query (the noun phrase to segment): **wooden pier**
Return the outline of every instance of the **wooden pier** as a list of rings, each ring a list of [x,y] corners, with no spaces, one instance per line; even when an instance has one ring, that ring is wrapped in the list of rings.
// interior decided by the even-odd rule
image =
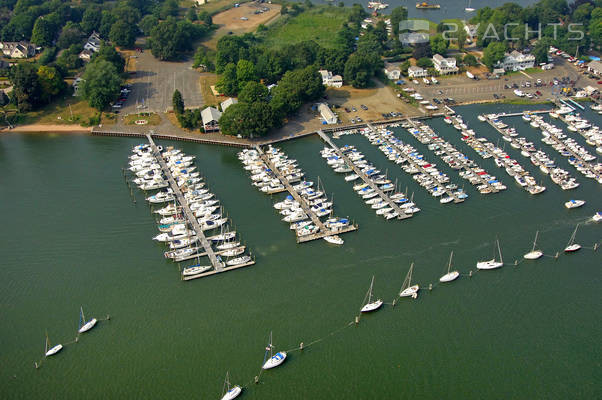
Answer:
[[[430,173],[423,166],[418,163],[411,157],[404,152],[397,144],[392,142],[384,135],[380,135],[381,140],[383,140],[387,145],[396,149],[403,155],[405,160],[415,168],[425,175],[430,176]],[[463,203],[465,199],[459,197],[443,183],[439,183],[440,186],[447,195],[452,198],[455,204],[459,203]],[[369,128],[375,132],[379,132],[370,125],[369,124]],[[408,118],[408,122],[413,125],[412,126],[416,127],[414,123]]]
[[[412,217],[414,214],[408,214],[402,209],[386,194],[364,173],[340,150],[324,132],[320,130],[317,134],[330,146],[334,149],[338,157],[342,158],[349,167],[351,167],[355,174],[356,174],[379,195],[379,197],[389,205],[397,214],[397,219],[404,219]]]
[[[213,271],[183,277],[183,280],[189,280],[211,275],[255,264],[253,259],[248,263],[226,268],[225,263],[218,259],[217,256],[206,237],[198,221],[191,210],[183,194],[172,175],[171,171],[167,165],[163,156],[159,151],[151,135],[146,135],[154,155],[167,179],[172,191],[181,207],[184,215],[195,232],[209,259],[213,267]]]
[[[301,243],[310,241],[320,239],[326,236],[331,236],[357,230],[357,225],[353,224],[337,229],[329,229],[312,210],[305,198],[303,197],[294,189],[289,181],[271,161],[269,157],[264,153],[260,146],[256,146],[255,149],[264,163],[276,176],[285,188],[290,194],[299,204],[304,213],[310,218],[315,226],[319,229],[317,233],[301,236],[297,235],[297,242]]]
[[[498,193],[499,189],[491,185],[488,180],[478,173],[485,172],[487,176],[492,176],[473,161],[460,152],[453,146],[438,135],[434,135],[430,137],[431,142],[439,145],[446,155],[456,161],[459,169],[467,173],[471,173],[477,183],[473,183],[470,178],[464,178],[474,185],[484,185],[493,193]],[[412,119],[408,119],[408,121],[414,128],[418,129],[415,123]],[[460,153],[464,158],[460,157]],[[450,168],[454,169],[451,165]]]

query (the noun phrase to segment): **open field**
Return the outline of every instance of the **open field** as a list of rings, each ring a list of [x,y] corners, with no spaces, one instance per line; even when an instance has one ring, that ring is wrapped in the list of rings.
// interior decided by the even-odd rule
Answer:
[[[281,6],[277,4],[269,4],[245,3],[236,8],[232,8],[217,14],[213,18],[213,23],[220,26],[211,36],[201,43],[210,49],[215,49],[217,44],[218,39],[228,34],[242,34],[255,31],[260,24],[266,25],[276,20],[280,15]],[[266,8],[270,10],[256,14],[256,12]],[[247,18],[245,20],[240,18]]]
[[[35,124],[68,125],[88,125],[91,117],[96,117],[99,111],[89,106],[87,102],[79,97],[73,97],[68,93],[59,99],[37,110],[31,111],[24,115],[20,123],[24,125]],[[103,116],[101,123],[110,125],[113,121]]]
[[[201,73],[199,80],[201,90],[201,94],[204,100],[204,103],[208,105],[215,105],[219,104],[219,102],[224,100],[215,96],[211,90],[211,86],[216,85],[218,78],[216,74],[212,73]]]
[[[313,40],[322,46],[331,48],[335,46],[336,33],[347,19],[348,13],[348,9],[333,7],[318,7],[316,6],[294,17],[283,18],[276,23],[267,31],[262,34],[267,45],[273,47],[279,47],[293,43],[309,40]]]

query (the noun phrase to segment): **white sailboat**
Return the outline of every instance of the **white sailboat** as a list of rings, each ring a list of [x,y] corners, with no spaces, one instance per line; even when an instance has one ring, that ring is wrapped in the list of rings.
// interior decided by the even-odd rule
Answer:
[[[83,311],[83,307],[80,306],[80,320],[78,332],[80,334],[88,331],[94,327],[97,322],[97,318],[93,318],[89,321],[85,323],[85,317]]]
[[[53,355],[57,353],[62,350],[63,346],[62,344],[58,344],[53,347],[49,348],[50,347],[50,343],[47,332],[46,334],[45,351],[45,357],[48,357]]]
[[[399,295],[401,297],[409,297],[416,298],[419,290],[419,285],[411,285],[411,278],[413,270],[414,264],[412,262],[410,268],[402,285]]]
[[[564,252],[571,253],[569,252],[574,252],[578,251],[581,247],[582,246],[574,242],[579,225],[578,223],[567,245],[564,250]]]
[[[497,244],[500,260],[501,261],[496,261],[495,256],[494,257],[493,259],[485,261],[481,261],[477,262],[477,269],[487,270],[499,268],[503,266],[503,261],[502,257],[501,250],[498,239],[496,239],[496,246]],[[495,255],[495,250],[494,249],[494,253]]]
[[[229,376],[229,372],[227,372],[222,392],[223,394],[221,400],[232,400],[239,396],[242,392],[242,388],[240,386],[236,385],[231,387],[230,385]]]
[[[262,367],[265,370],[274,368],[282,364],[285,360],[287,356],[287,353],[283,351],[273,354],[272,333],[270,331],[270,338],[268,346],[266,348],[266,353],[264,357],[264,363]],[[270,357],[265,362],[265,360],[269,351]]]
[[[448,265],[447,273],[440,278],[440,282],[450,282],[458,278],[459,276],[459,272],[457,271],[450,271],[453,255],[453,251],[451,251],[450,257]]]
[[[374,276],[373,275],[371,282],[371,284],[366,296],[367,297],[367,301],[363,306],[360,311],[363,313],[374,311],[378,309],[382,306],[383,302],[381,299],[375,300],[377,301],[372,301],[372,294],[374,280]]]
[[[535,239],[534,240],[532,250],[523,256],[525,259],[532,260],[538,259],[543,256],[543,252],[540,250],[536,250],[536,244],[538,236],[538,231],[536,231]]]
[[[475,8],[472,8],[471,5],[471,0],[468,1],[468,5],[465,9],[465,10],[467,13],[472,12],[476,11],[475,10]]]

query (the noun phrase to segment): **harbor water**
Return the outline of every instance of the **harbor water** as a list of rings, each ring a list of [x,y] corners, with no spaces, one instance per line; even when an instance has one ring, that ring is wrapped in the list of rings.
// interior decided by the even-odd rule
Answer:
[[[498,194],[480,195],[469,183],[464,185],[470,197],[462,204],[441,204],[360,135],[342,136],[337,145],[353,144],[410,194],[422,210],[411,219],[385,221],[366,206],[342,175],[335,174],[318,153],[324,144],[316,135],[280,145],[289,156],[297,159],[308,180],[320,181],[334,199],[336,216],[349,216],[360,229],[342,236],[346,243],[340,248],[321,240],[297,245],[293,233],[271,205],[285,195],[269,197],[255,190],[237,158],[237,149],[188,143],[159,141],[196,156],[196,164],[258,262],[254,266],[188,282],[179,280],[178,265],[164,259],[162,246],[151,240],[158,228],[142,193],[132,185],[135,204],[122,171],[133,146],[142,140],[71,135],[0,135],[1,250],[0,277],[0,392],[2,399],[220,398],[224,376],[229,370],[232,383],[246,386],[242,398],[255,399],[464,399],[601,398],[600,373],[602,322],[600,318],[601,251],[591,248],[602,240],[602,223],[589,222],[593,213],[602,210],[601,185],[577,173],[568,161],[542,142],[540,133],[518,117],[505,120],[579,180],[580,188],[566,193],[510,146],[505,149],[548,189],[538,196],[529,195],[490,159],[484,160],[460,140],[459,132],[439,119],[426,122],[442,136],[509,187]],[[477,120],[478,113],[523,110],[526,106],[476,105],[456,108],[471,129],[496,144],[500,135],[489,125]],[[465,181],[402,128],[395,128],[396,136],[414,146],[461,187]],[[259,375],[270,330],[276,350],[291,351],[282,367]],[[386,301],[382,309],[353,323],[374,275],[374,295]],[[495,238],[499,237],[505,265],[499,270],[476,272],[475,262],[492,258]],[[415,263],[412,281],[422,286],[417,300],[396,297],[411,262]],[[74,343],[81,305],[88,318],[105,319]],[[33,363],[42,359],[46,331],[52,344],[63,343],[66,348],[36,369]],[[439,284],[451,250],[461,277],[452,283]],[[512,265],[531,249],[535,231],[540,230],[538,244],[547,257]],[[561,254],[577,223],[581,223],[576,240],[584,248],[573,255]],[[587,200],[584,207],[567,211],[563,203],[571,198]],[[595,155],[580,135],[568,131],[560,120],[553,122]],[[602,118],[588,110],[580,113],[595,124],[602,125]]]

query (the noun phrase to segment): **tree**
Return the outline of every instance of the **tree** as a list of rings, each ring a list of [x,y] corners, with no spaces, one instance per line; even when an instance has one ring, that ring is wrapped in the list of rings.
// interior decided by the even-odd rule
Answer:
[[[400,70],[403,75],[407,75],[407,72],[411,64],[409,60],[405,60],[400,66]]]
[[[203,24],[209,27],[211,27],[213,24],[211,15],[205,10],[204,10],[199,13],[198,18],[199,21],[203,22]]]
[[[259,102],[268,102],[269,92],[266,86],[258,82],[252,81],[247,82],[239,93],[238,98],[240,102],[252,103]]]
[[[35,43],[36,45],[45,47],[51,45],[54,38],[55,33],[54,26],[47,21],[44,17],[39,17],[34,24],[31,38],[31,42]]]
[[[166,19],[171,16],[177,16],[179,11],[178,1],[174,0],[168,0],[163,3],[163,4],[160,9],[160,13],[159,14],[161,19]]]
[[[217,48],[216,63],[216,72],[221,73],[229,62],[236,64],[241,57],[241,55],[245,56],[248,46],[240,36],[227,35],[220,38],[217,43],[216,50]]]
[[[81,44],[84,36],[80,29],[78,25],[71,22],[68,22],[62,29],[57,42],[57,46],[62,49],[68,48],[74,44]]]
[[[48,47],[44,49],[44,50],[41,54],[37,62],[41,65],[47,65],[53,62],[55,58],[57,51],[56,47]]]
[[[101,22],[99,28],[99,32],[102,38],[108,38],[113,24],[115,23],[117,19],[115,17],[112,13],[106,10],[103,10],[101,16]]]
[[[430,45],[431,49],[434,54],[439,54],[443,56],[445,56],[447,52],[447,50],[449,43],[448,41],[444,39],[442,35],[437,35],[430,37]]]
[[[221,77],[218,81],[216,85],[220,93],[231,96],[236,94],[238,90],[237,70],[237,66],[233,63],[229,63],[226,67]]]
[[[484,49],[483,54],[482,62],[491,70],[493,69],[493,65],[504,58],[506,47],[504,43],[500,42],[492,42]]]
[[[121,78],[114,65],[106,60],[97,60],[88,64],[83,76],[83,95],[88,101],[90,106],[95,108],[100,111],[107,107],[119,94],[121,85]]]
[[[179,116],[180,115],[184,113],[184,103],[180,91],[176,89],[173,94],[172,101],[173,111],[174,109],[175,114]]]
[[[13,90],[10,94],[12,100],[15,104],[20,112],[27,112],[37,107],[41,101],[41,88],[38,79],[37,70],[35,65],[31,63],[20,63],[10,69],[9,78],[13,86]]]
[[[157,17],[153,15],[149,14],[142,18],[138,25],[140,30],[142,31],[144,35],[148,36],[150,35],[153,28],[159,24],[159,21]]]
[[[418,43],[413,46],[413,52],[412,54],[413,58],[418,59],[426,57],[431,57],[432,55],[431,47],[429,42],[425,43]]]
[[[98,52],[93,56],[93,61],[100,59],[111,62],[115,67],[118,73],[123,73],[125,65],[125,61],[121,55],[121,54],[116,51],[115,46],[110,45],[105,43],[103,43],[100,48]]]
[[[66,71],[79,68],[83,63],[82,59],[79,58],[79,54],[84,48],[79,44],[73,44],[67,49],[62,52],[59,56],[57,60],[57,64]]]
[[[428,68],[433,67],[433,63],[431,59],[426,57],[422,57],[424,58],[421,58],[416,61],[416,65],[420,67],[425,69]]]
[[[265,135],[274,125],[274,116],[273,111],[269,104],[264,102],[258,102],[256,103],[240,103],[234,104],[227,108],[220,119],[220,128],[223,134],[230,135],[240,135],[244,137],[260,137]]]
[[[256,80],[255,67],[253,63],[247,60],[239,60],[236,67],[236,77],[238,84],[239,91],[245,86],[247,82]]]
[[[152,29],[150,41],[151,41],[151,49],[153,56],[161,60],[168,60],[176,58],[179,50],[182,46],[182,38],[178,30],[177,22],[172,16],[165,21],[161,23]]]
[[[91,3],[86,9],[82,17],[82,20],[80,24],[81,29],[86,33],[89,34],[93,31],[99,30],[101,23],[102,15],[101,8],[97,5]]]
[[[468,66],[475,66],[478,64],[477,60],[475,56],[471,54],[466,54],[463,59],[463,63]]]
[[[408,15],[408,11],[406,7],[399,6],[393,9],[391,13],[391,17],[390,17],[393,34],[398,38],[399,32],[399,25],[401,21],[407,20]]]
[[[50,102],[53,98],[59,94],[65,89],[66,85],[61,75],[56,68],[47,66],[40,66],[37,72],[38,80],[40,85],[41,93],[40,97],[42,102],[46,103]]]
[[[112,25],[109,35],[111,41],[118,46],[123,47],[130,48],[134,45],[136,37],[137,30],[137,26],[129,23],[123,20],[119,20]]]
[[[362,53],[356,52],[350,56],[345,65],[344,74],[344,78],[346,82],[351,84],[354,88],[366,88],[370,83],[371,79],[380,68],[383,65],[377,53]]]
[[[551,45],[552,41],[550,38],[544,37],[542,39],[538,40],[533,49],[532,53],[535,57],[535,63],[548,63],[548,51]]]
[[[198,18],[196,11],[192,8],[191,8],[187,11],[186,18],[190,21],[196,21]]]

